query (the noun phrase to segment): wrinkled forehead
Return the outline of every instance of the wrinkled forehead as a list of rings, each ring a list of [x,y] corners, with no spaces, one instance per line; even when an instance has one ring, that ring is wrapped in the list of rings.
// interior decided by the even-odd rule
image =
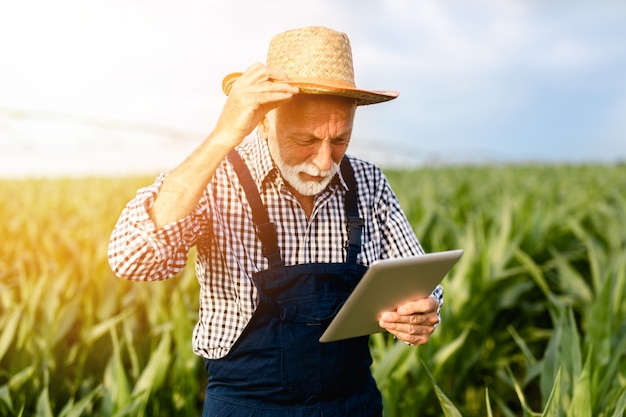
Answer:
[[[284,104],[272,112],[275,123],[301,123],[324,122],[332,120],[336,122],[346,121],[351,124],[357,107],[355,100],[343,97],[326,95],[313,95],[302,94],[294,96],[292,100]]]

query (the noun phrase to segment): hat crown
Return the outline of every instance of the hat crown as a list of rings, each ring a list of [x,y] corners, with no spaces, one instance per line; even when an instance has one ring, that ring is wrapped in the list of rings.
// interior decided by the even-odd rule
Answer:
[[[346,34],[322,26],[314,26],[283,32],[273,37],[269,46],[266,64],[270,67],[282,70],[291,78],[303,78],[339,81],[354,86],[354,74],[352,54],[350,42]]]

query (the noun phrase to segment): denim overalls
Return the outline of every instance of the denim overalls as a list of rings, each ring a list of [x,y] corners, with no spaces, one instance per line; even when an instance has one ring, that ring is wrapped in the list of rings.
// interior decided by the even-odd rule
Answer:
[[[371,362],[367,336],[329,343],[319,343],[319,338],[368,267],[355,263],[361,244],[362,219],[358,217],[356,182],[348,159],[344,158],[341,165],[342,174],[349,188],[346,194],[345,206],[348,219],[349,239],[345,263],[314,263],[285,266],[278,245],[276,230],[261,201],[259,193],[246,165],[234,150],[228,157],[236,171],[252,208],[253,217],[264,253],[270,264],[269,269],[254,274],[252,278],[259,295],[258,306],[252,318],[231,350],[223,359],[206,360],[205,367],[210,376],[203,413],[203,417],[232,416],[277,417],[332,416],[382,416],[381,396],[369,369]]]

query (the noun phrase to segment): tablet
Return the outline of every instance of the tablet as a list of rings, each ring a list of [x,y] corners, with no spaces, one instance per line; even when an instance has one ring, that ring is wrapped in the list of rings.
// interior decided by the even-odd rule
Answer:
[[[463,254],[463,249],[453,250],[409,257],[388,259],[373,262],[365,274],[320,338],[319,342],[327,342],[367,335],[385,331],[377,323],[382,312],[393,311],[399,306],[409,301],[429,296]]]

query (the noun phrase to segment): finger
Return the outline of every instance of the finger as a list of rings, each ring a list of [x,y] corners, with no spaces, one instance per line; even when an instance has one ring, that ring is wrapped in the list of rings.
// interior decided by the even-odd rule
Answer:
[[[380,320],[381,322],[390,323],[417,325],[434,325],[439,322],[439,317],[436,312],[426,313],[419,313],[407,315],[401,315],[395,312],[386,312],[381,315]]]
[[[293,94],[297,94],[299,90],[298,88],[287,83],[289,78],[285,72],[272,68],[267,67],[260,63],[256,63],[249,67],[234,83],[232,87],[241,90],[245,90],[251,87],[255,87],[256,92],[270,91],[282,91]]]
[[[246,80],[242,79],[238,79],[233,84],[230,90],[229,97],[236,97],[240,99],[245,99],[245,97],[254,97],[259,100],[263,100],[262,94],[272,94],[274,93],[283,94],[290,97],[299,92],[299,88],[296,87],[284,82],[262,79],[250,79]],[[271,101],[274,97],[268,96],[264,100]]]
[[[423,335],[427,334],[429,335],[433,333],[438,321],[436,317],[434,318],[429,316],[427,317],[420,317],[412,318],[407,321],[403,318],[404,321],[386,321],[382,318],[379,322],[379,326],[389,331],[394,331],[406,334],[415,335]]]
[[[269,81],[276,81],[281,82],[281,81],[285,82],[289,80],[289,79],[288,75],[284,72],[283,71],[268,67],[265,68],[267,68],[268,78]]]
[[[430,336],[434,331],[434,326],[430,325],[419,325],[401,324],[397,324],[389,327],[387,331],[394,332],[398,335],[411,336]]]
[[[431,296],[416,300],[406,303],[398,307],[397,310],[398,314],[403,315],[409,315],[419,313],[427,313],[436,312],[439,304],[437,299]]]
[[[238,81],[232,87],[229,99],[239,103],[239,107],[255,109],[263,108],[263,113],[281,105],[290,100],[295,94],[299,93],[299,89],[289,84],[270,81],[257,82],[256,84],[247,84],[245,83],[237,85]]]
[[[430,334],[413,335],[395,331],[389,331],[396,339],[401,341],[409,345],[414,346],[424,345],[428,342],[430,338]]]

